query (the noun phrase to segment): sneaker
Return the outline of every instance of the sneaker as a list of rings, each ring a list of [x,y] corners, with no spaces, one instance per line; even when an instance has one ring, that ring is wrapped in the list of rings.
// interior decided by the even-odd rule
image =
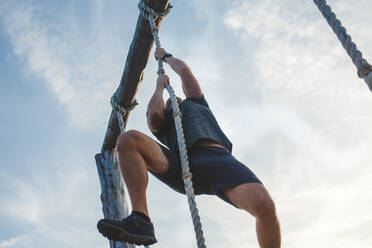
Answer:
[[[104,219],[100,220],[97,224],[98,229],[101,234],[111,240],[129,243],[139,245],[145,245],[145,246],[153,244],[157,242],[154,232],[154,228],[152,223],[148,223],[135,215],[134,213],[125,218],[119,221],[110,219]]]

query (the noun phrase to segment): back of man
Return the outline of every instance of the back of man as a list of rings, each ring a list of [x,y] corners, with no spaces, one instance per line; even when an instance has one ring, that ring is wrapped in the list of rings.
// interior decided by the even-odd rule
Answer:
[[[232,148],[232,145],[230,141],[222,131],[207,102],[203,94],[201,98],[187,98],[179,104],[180,110],[182,114],[182,124],[185,136],[187,149],[191,150],[196,145],[211,145],[222,146],[231,152]],[[173,117],[173,111],[170,105],[164,109],[165,114],[165,118],[161,129],[153,133],[157,138],[161,142],[171,150],[178,150],[177,134],[176,133]]]

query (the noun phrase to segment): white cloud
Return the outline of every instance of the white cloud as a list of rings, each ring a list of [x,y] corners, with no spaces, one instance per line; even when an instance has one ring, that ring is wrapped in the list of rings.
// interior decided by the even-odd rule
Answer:
[[[309,95],[333,97],[344,97],[356,99],[362,96],[366,97],[369,90],[361,86],[364,82],[356,78],[354,68],[342,47],[324,19],[317,12],[316,6],[310,2],[305,3],[286,1],[274,4],[268,1],[242,1],[241,5],[237,8],[230,9],[225,17],[225,24],[234,30],[240,38],[242,43],[254,42],[253,48],[245,49],[246,54],[250,53],[254,58],[254,67],[261,77],[265,89],[283,94],[290,94],[303,97]],[[368,30],[368,24],[361,22],[357,24],[360,30]],[[355,6],[354,12],[356,12],[359,6]]]
[[[42,246],[47,243],[52,241],[56,247],[77,247],[88,243],[93,247],[96,245],[103,245],[106,241],[100,238],[96,230],[95,224],[99,217],[99,203],[98,185],[88,180],[89,172],[81,169],[83,168],[69,168],[65,167],[62,171],[58,171],[52,175],[42,172],[35,173],[26,180],[1,172],[0,177],[6,186],[7,194],[0,197],[3,203],[0,208],[2,213],[4,214],[16,224],[21,222],[28,237],[26,247]],[[92,188],[93,184],[97,188]],[[79,239],[75,239],[78,234]]]
[[[12,247],[17,245],[18,247],[24,245],[27,241],[27,236],[20,236],[18,237],[14,237],[7,240],[0,241],[0,248]]]
[[[119,35],[115,37],[115,33],[118,29],[118,25],[110,25],[110,20],[102,24],[111,26],[110,31],[99,25],[91,34],[87,26],[83,26],[74,14],[74,8],[68,5],[63,7],[70,11],[59,12],[47,5],[40,5],[36,7],[28,4],[6,4],[7,12],[4,17],[5,29],[10,37],[15,53],[25,61],[30,73],[38,76],[66,110],[72,123],[78,127],[87,128],[95,128],[106,124],[105,115],[110,110],[109,99],[120,78],[121,66],[116,66],[124,63],[119,39],[128,39]],[[100,5],[97,1],[98,6],[89,24],[93,26],[102,21]],[[49,14],[58,16],[58,18],[47,20],[42,19]]]

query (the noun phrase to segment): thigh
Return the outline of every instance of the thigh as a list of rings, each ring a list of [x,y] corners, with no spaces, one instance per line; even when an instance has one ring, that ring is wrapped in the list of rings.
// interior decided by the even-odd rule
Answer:
[[[266,189],[263,184],[257,183],[246,183],[248,184],[243,184],[232,188],[226,189],[222,193],[238,208],[243,209],[247,211],[256,217],[257,212],[263,204],[271,203],[272,201],[271,197]]]

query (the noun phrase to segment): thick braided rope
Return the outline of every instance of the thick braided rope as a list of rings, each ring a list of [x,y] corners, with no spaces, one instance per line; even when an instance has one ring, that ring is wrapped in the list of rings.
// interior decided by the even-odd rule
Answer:
[[[134,109],[137,104],[138,106],[138,103],[135,99],[134,102],[128,107],[124,107],[119,104],[117,100],[117,93],[115,92],[111,98],[111,100],[110,102],[112,107],[116,114],[117,118],[119,122],[120,132],[123,133],[125,132],[125,127],[124,118],[130,111]]]
[[[130,106],[126,108],[120,105],[117,100],[117,92],[115,92],[111,98],[110,102],[113,109],[117,117],[119,124],[120,129],[120,133],[124,133],[126,128],[125,127],[124,118],[129,112],[135,108],[138,104],[137,100],[134,100],[134,101]],[[118,241],[113,241],[114,243],[113,247],[116,247],[116,242]],[[125,201],[125,209],[128,209],[127,204]],[[127,246],[133,247],[131,245],[127,244]],[[147,245],[145,248],[149,248]],[[117,157],[116,159],[116,161],[118,161]],[[117,153],[115,153],[116,155],[117,156]]]
[[[197,241],[198,248],[206,248],[205,241],[198,211],[196,204],[192,180],[191,181],[192,175],[190,171],[188,158],[183,129],[181,119],[181,113],[177,102],[176,95],[171,85],[168,82],[166,88],[170,96],[171,105],[173,110],[173,115],[175,123],[176,130],[181,162],[182,168],[182,177],[184,181],[185,189],[188,200],[189,207],[191,214]],[[156,12],[145,4],[143,0],[141,0],[138,6],[143,16],[149,21],[155,43],[157,48],[160,48],[161,46],[154,18],[152,13],[155,13],[154,17],[164,17]],[[163,62],[160,58],[158,61],[158,75],[164,74]],[[169,9],[172,7],[168,7],[166,12],[169,13]]]
[[[325,18],[332,29],[335,33],[350,57],[357,68],[359,77],[364,79],[368,86],[372,92],[372,67],[363,57],[361,52],[357,48],[356,44],[352,40],[351,36],[347,34],[346,28],[342,26],[342,25],[339,19],[337,19],[335,14],[325,0],[313,0],[319,9],[322,14]]]

